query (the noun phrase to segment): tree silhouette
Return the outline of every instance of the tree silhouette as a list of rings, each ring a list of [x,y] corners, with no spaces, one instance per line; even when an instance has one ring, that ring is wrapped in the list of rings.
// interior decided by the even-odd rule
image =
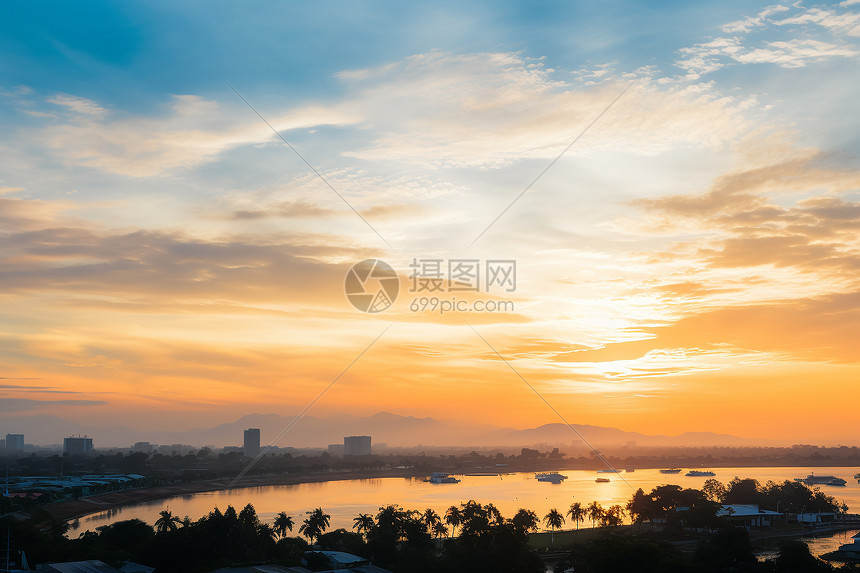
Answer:
[[[565,521],[564,517],[557,509],[553,508],[549,512],[544,518],[544,522],[551,528],[551,546],[554,547],[554,530],[561,527]]]
[[[277,535],[282,538],[286,537],[287,530],[292,532],[294,524],[293,518],[284,512],[280,512],[276,517],[274,521],[274,530]]]
[[[519,509],[518,511],[511,520],[511,524],[514,526],[515,532],[526,538],[528,533],[536,530],[539,523],[540,522],[537,514],[533,511],[525,509]]]
[[[310,513],[309,517],[305,519],[299,531],[312,542],[325,532],[330,524],[330,515],[323,512],[322,508],[316,508]]]
[[[567,515],[575,524],[577,531],[580,522],[584,521],[585,517],[585,511],[582,506],[581,502],[575,502],[570,505],[568,512],[567,510]]]
[[[463,522],[463,517],[459,507],[452,505],[447,509],[445,516],[445,522],[452,526],[452,536],[456,536],[456,528]]]
[[[158,533],[172,532],[178,529],[178,524],[181,523],[181,519],[172,515],[172,512],[168,509],[164,509],[159,514],[160,517],[156,520],[154,525],[155,529]]]
[[[427,508],[421,516],[421,520],[424,524],[431,535],[434,534],[435,529],[437,524],[441,524],[441,519],[437,513],[431,508]]]
[[[372,515],[362,513],[353,519],[353,530],[354,528],[358,534],[364,534],[365,540],[369,539],[370,532],[375,528],[375,522]]]
[[[602,518],[604,513],[604,509],[602,507],[597,501],[593,501],[588,507],[586,511],[592,522],[592,528],[596,527],[596,522],[599,522]]]

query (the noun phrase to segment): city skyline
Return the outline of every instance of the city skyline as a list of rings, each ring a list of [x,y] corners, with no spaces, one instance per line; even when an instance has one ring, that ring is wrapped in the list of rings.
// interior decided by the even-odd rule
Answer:
[[[713,432],[766,441],[855,443],[860,422],[850,405],[860,371],[860,160],[859,115],[860,1],[831,3],[612,3],[604,5],[495,3],[413,5],[385,11],[370,4],[221,6],[210,14],[195,4],[144,3],[2,7],[0,80],[0,398],[5,432],[16,432],[15,421],[53,415],[82,425],[186,431],[257,413],[332,415],[398,414],[521,429],[562,421],[654,434]],[[512,302],[506,312],[415,312],[409,272],[416,260],[516,261],[516,289],[477,293],[442,292],[438,297]],[[401,278],[392,307],[370,314],[353,305],[345,280],[354,264],[370,259],[384,259]]]

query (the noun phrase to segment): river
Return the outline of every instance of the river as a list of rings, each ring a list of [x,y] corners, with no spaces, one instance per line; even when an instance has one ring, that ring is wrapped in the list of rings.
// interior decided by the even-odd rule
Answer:
[[[533,510],[541,517],[554,507],[565,513],[572,502],[579,501],[585,506],[595,500],[605,507],[615,504],[625,505],[638,487],[647,491],[660,484],[676,484],[686,488],[700,488],[707,478],[660,474],[656,468],[616,474],[599,474],[593,471],[560,470],[568,479],[559,485],[536,481],[533,473],[523,473],[483,476],[461,475],[459,484],[432,484],[416,478],[363,479],[248,488],[199,493],[115,508],[85,516],[74,522],[70,536],[118,521],[136,518],[152,524],[163,509],[168,509],[176,516],[198,519],[217,507],[223,512],[229,504],[238,510],[251,502],[263,522],[272,522],[276,514],[283,511],[292,516],[298,526],[310,510],[321,506],[331,517],[331,527],[351,529],[354,517],[361,513],[375,514],[382,505],[397,504],[404,508],[422,510],[432,508],[442,516],[448,507],[471,499],[486,504],[492,501],[505,517],[511,517],[520,507]],[[860,513],[860,485],[852,476],[859,470],[851,468],[746,467],[742,468],[714,468],[715,478],[726,483],[734,477],[752,477],[762,482],[791,480],[814,472],[818,475],[836,475],[849,481],[846,487],[821,486],[823,491],[848,505],[852,513]],[[595,483],[597,476],[610,479],[610,483]]]

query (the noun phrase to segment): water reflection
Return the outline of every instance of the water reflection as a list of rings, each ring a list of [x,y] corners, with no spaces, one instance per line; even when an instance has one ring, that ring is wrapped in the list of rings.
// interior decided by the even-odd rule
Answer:
[[[623,474],[624,482],[617,476],[610,476],[610,483],[596,483],[594,471],[561,470],[569,478],[560,484],[537,482],[532,472],[503,475],[460,475],[461,482],[457,484],[430,484],[422,478],[380,478],[309,483],[294,485],[255,487],[178,496],[173,498],[102,511],[83,518],[83,528],[93,529],[116,521],[137,518],[153,525],[161,510],[169,507],[173,514],[197,520],[217,507],[223,512],[229,504],[239,510],[249,503],[253,504],[263,521],[271,523],[279,512],[284,511],[300,524],[307,512],[319,506],[331,515],[331,527],[351,529],[354,517],[361,513],[375,514],[381,506],[396,504],[408,509],[433,509],[442,516],[448,507],[471,499],[484,504],[493,502],[505,517],[512,517],[519,508],[532,509],[541,517],[553,507],[564,513],[574,501],[586,505],[595,500],[605,507],[617,504],[625,506],[637,487],[649,491],[655,486],[670,483],[685,487],[700,488],[706,478],[661,474],[655,469]],[[716,479],[726,483],[736,476],[757,478],[762,484],[768,480],[783,481],[811,473],[851,476],[856,470],[837,468],[718,468]],[[854,480],[843,488],[823,487],[823,492],[846,502],[853,512],[860,512],[860,485]],[[587,521],[580,526],[589,527],[591,522]]]

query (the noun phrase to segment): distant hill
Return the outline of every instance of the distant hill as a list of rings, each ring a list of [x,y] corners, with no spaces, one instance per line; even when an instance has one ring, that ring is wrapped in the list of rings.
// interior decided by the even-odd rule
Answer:
[[[341,443],[345,435],[371,435],[374,442],[397,446],[522,447],[552,447],[585,446],[569,427],[558,422],[527,429],[516,429],[462,424],[382,412],[367,417],[344,414],[325,418],[306,416],[296,422],[295,417],[276,414],[250,414],[214,427],[180,431],[158,430],[140,430],[123,427],[101,427],[84,425],[52,416],[31,416],[4,420],[0,425],[0,434],[7,432],[23,433],[27,443],[44,445],[61,443],[63,437],[73,434],[85,434],[93,438],[96,448],[112,446],[127,447],[138,441],[147,441],[158,444],[224,445],[241,445],[244,428],[261,428],[262,439],[267,444],[292,424],[276,445],[299,447],[323,447],[328,444]],[[636,446],[754,446],[753,441],[729,435],[704,432],[690,432],[674,436],[650,435],[607,427],[574,424],[575,429],[592,445],[597,448],[635,443]]]

